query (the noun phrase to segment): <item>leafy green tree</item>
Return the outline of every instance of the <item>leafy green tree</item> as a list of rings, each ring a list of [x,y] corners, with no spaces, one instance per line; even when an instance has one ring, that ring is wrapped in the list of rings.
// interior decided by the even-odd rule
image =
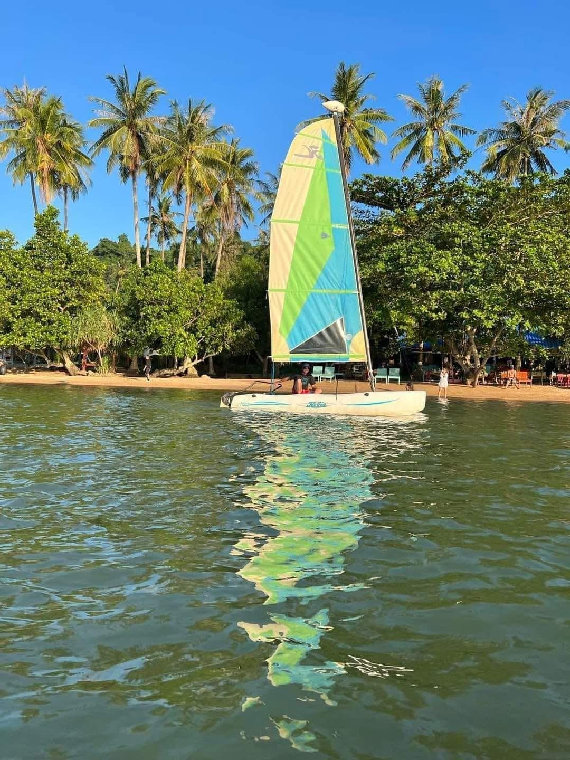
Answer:
[[[48,347],[58,352],[68,372],[74,375],[77,371],[68,352],[74,347],[73,323],[84,309],[98,306],[103,302],[106,293],[102,265],[88,252],[87,247],[77,236],[70,236],[60,228],[57,210],[50,206],[42,213],[36,216],[34,236],[21,248],[16,248],[4,235],[4,243],[0,248],[0,270],[4,279],[7,306],[3,320],[3,331],[0,337],[0,345],[41,352]]]
[[[408,151],[402,166],[404,170],[414,160],[421,164],[432,164],[437,158],[445,166],[451,167],[462,157],[468,156],[468,150],[460,138],[475,134],[475,130],[457,123],[461,115],[458,110],[461,95],[466,91],[468,85],[463,85],[447,98],[445,96],[443,80],[433,75],[427,82],[419,85],[420,99],[404,94],[399,95],[416,120],[402,126],[393,132],[393,136],[402,138],[391,151],[392,158],[404,151]]]
[[[89,122],[89,127],[102,128],[103,132],[92,147],[92,153],[95,157],[104,150],[108,151],[107,171],[110,173],[117,166],[123,181],[131,180],[132,188],[136,259],[138,268],[142,267],[139,225],[138,194],[138,179],[144,160],[150,155],[150,144],[157,134],[158,128],[163,121],[161,117],[150,114],[165,91],[159,88],[154,80],[139,73],[132,90],[126,67],[124,73],[117,76],[107,75],[107,79],[114,88],[116,103],[96,97],[89,98],[100,106],[96,117]]]
[[[244,315],[246,321],[254,330],[252,348],[262,368],[263,375],[267,376],[268,364],[270,349],[269,308],[266,296],[267,288],[269,259],[267,246],[259,246],[242,252],[218,280],[226,296],[237,303]]]
[[[166,121],[163,131],[165,146],[164,153],[157,162],[157,171],[164,176],[164,190],[172,190],[178,198],[184,196],[184,216],[177,268],[181,272],[186,266],[186,241],[191,208],[194,202],[205,195],[212,197],[215,191],[217,180],[216,172],[224,169],[222,136],[227,130],[226,126],[215,127],[211,125],[212,111],[211,106],[202,101],[194,105],[190,99],[183,110],[175,100],[171,105],[171,112]]]
[[[243,350],[251,341],[251,329],[244,322],[242,313],[236,304],[225,297],[221,288],[215,283],[205,284],[198,275],[186,270],[179,272],[171,270],[159,260],[155,260],[143,270],[133,272],[124,280],[119,296],[122,300],[123,343],[131,351],[140,353],[145,346],[151,346],[162,354],[172,356],[182,361],[179,372],[188,372],[197,364],[226,350]]]
[[[559,127],[560,120],[570,105],[570,100],[550,101],[554,93],[535,87],[528,92],[526,102],[522,105],[513,99],[501,101],[508,118],[497,127],[483,130],[477,140],[477,145],[486,146],[487,155],[481,169],[485,173],[493,173],[495,177],[511,183],[521,177],[541,172],[553,175],[557,173],[544,151],[561,147],[568,148],[564,133]]]
[[[508,355],[520,347],[522,334],[529,329],[555,335],[564,335],[570,306],[570,240],[567,233],[570,223],[570,173],[557,181],[543,178],[536,182],[529,179],[518,188],[471,173],[450,181],[440,180],[433,184],[431,194],[415,205],[362,217],[358,223],[359,254],[367,304],[372,323],[406,333],[408,339],[444,339],[446,349],[462,366],[466,376],[475,381],[491,355]],[[426,187],[423,179],[417,190],[418,197]]]
[[[71,340],[73,348],[80,351],[97,352],[98,362],[98,371],[102,373],[107,371],[109,367],[108,357],[104,356],[105,352],[117,345],[119,336],[119,324],[117,315],[103,304],[99,303],[82,309],[76,314],[71,323]]]
[[[383,122],[392,121],[393,117],[381,108],[373,108],[367,105],[372,96],[365,94],[364,89],[367,82],[374,77],[373,73],[362,75],[358,64],[347,65],[341,61],[337,68],[331,91],[329,95],[319,92],[309,92],[310,97],[318,97],[322,101],[337,100],[344,104],[345,110],[340,121],[341,140],[346,164],[349,170],[355,153],[368,164],[379,163],[380,155],[377,149],[377,143],[387,143],[387,136],[377,125]],[[308,124],[321,119],[322,115],[303,123]]]

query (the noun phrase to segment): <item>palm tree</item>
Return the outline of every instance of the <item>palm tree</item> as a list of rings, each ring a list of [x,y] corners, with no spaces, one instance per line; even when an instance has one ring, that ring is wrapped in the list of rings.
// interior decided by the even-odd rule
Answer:
[[[455,121],[462,116],[458,111],[459,100],[469,85],[462,85],[449,97],[445,98],[444,86],[440,77],[432,76],[423,84],[418,84],[420,99],[402,94],[398,96],[404,102],[416,119],[394,131],[393,136],[402,138],[393,149],[391,153],[392,158],[403,151],[409,149],[402,165],[403,170],[414,160],[429,165],[439,158],[442,164],[449,167],[456,163],[459,157],[467,155],[468,151],[461,139],[471,134],[475,134],[475,130],[459,124]]]
[[[222,170],[224,166],[221,137],[229,129],[225,126],[217,127],[211,126],[212,108],[202,100],[194,105],[190,99],[183,110],[175,100],[171,105],[171,112],[167,119],[162,132],[165,143],[165,151],[157,163],[157,169],[164,177],[164,189],[173,191],[178,198],[184,196],[184,216],[177,268],[179,272],[186,267],[186,242],[190,212],[193,203],[202,193],[212,197],[216,187],[216,171]]]
[[[164,262],[165,254],[165,246],[173,240],[180,232],[173,218],[182,215],[172,210],[172,197],[167,195],[163,195],[158,197],[156,206],[151,206],[149,217],[145,217],[142,221],[146,222],[149,226],[149,230],[156,236],[161,250],[161,258]]]
[[[344,104],[345,108],[340,121],[341,140],[346,165],[349,170],[354,152],[368,164],[377,163],[380,159],[380,155],[376,147],[377,142],[386,143],[387,139],[386,134],[376,125],[381,122],[392,121],[393,117],[381,108],[372,108],[365,105],[373,97],[363,93],[364,86],[375,74],[361,75],[359,64],[352,64],[347,67],[345,63],[341,62],[336,71],[334,81],[330,95],[318,92],[309,92],[310,97],[319,97],[322,101],[331,100],[337,100]],[[303,122],[304,125],[319,120],[322,116]]]
[[[476,141],[478,146],[487,146],[487,155],[482,167],[483,172],[494,173],[496,177],[511,183],[521,176],[531,175],[537,172],[545,172],[554,175],[556,171],[545,154],[545,150],[559,147],[570,148],[564,137],[564,132],[559,129],[559,121],[570,105],[570,100],[564,100],[549,102],[554,93],[537,87],[528,91],[526,103],[522,105],[513,99],[503,100],[502,105],[506,112],[508,118],[496,128],[483,130]]]
[[[93,163],[91,159],[83,150],[87,144],[84,138],[82,126],[78,123],[73,121],[64,114],[61,127],[59,141],[57,146],[58,164],[54,170],[54,177],[53,184],[61,195],[64,203],[64,230],[68,230],[68,209],[69,195],[72,200],[76,200],[80,194],[86,192],[89,180],[86,175],[86,170],[91,167]]]
[[[39,104],[45,96],[45,88],[31,89],[25,83],[22,88],[17,86],[10,90],[5,88],[2,92],[6,103],[0,110],[0,132],[4,135],[0,143],[0,159],[11,153],[15,154],[8,166],[8,171],[12,173],[13,181],[22,184],[29,177],[35,216],[38,212],[37,200],[35,190],[35,181],[34,168],[27,153],[25,145],[22,139],[22,132],[33,118]]]
[[[229,236],[239,231],[242,225],[247,225],[247,221],[252,221],[255,213],[251,203],[251,197],[261,200],[261,195],[255,188],[258,167],[257,163],[251,160],[253,156],[253,150],[248,148],[240,148],[238,139],[232,139],[230,143],[225,145],[223,151],[224,167],[212,203],[216,210],[219,218],[219,235],[214,278],[217,277],[220,267],[224,245]]]
[[[269,221],[272,215],[279,184],[281,169],[279,169],[278,173],[274,174],[270,172],[265,172],[266,179],[261,179],[257,180],[257,186],[260,199],[260,204],[258,211],[261,216],[260,227],[264,227]]]
[[[92,155],[96,156],[104,149],[110,151],[106,169],[110,173],[117,165],[123,182],[130,177],[132,184],[135,245],[138,268],[142,266],[140,243],[137,183],[142,164],[149,154],[149,142],[164,119],[149,114],[165,91],[159,88],[154,80],[139,73],[135,85],[131,88],[126,67],[124,73],[117,76],[107,75],[107,79],[114,87],[116,103],[96,97],[89,98],[100,106],[97,117],[89,122],[89,127],[103,128],[103,133],[92,147]]]

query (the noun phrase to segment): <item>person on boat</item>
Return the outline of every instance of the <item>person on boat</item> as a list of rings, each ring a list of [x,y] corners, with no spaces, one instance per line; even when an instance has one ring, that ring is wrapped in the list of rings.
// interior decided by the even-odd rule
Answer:
[[[321,389],[317,387],[316,381],[311,372],[311,367],[309,363],[303,363],[301,366],[301,373],[297,374],[292,377],[293,383],[292,393],[296,394],[321,393]]]

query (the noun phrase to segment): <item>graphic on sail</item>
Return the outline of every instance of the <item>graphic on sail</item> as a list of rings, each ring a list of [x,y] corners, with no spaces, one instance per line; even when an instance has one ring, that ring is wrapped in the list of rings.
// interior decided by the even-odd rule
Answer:
[[[358,287],[334,123],[333,119],[325,118],[303,128],[294,138],[284,163],[271,222],[271,239],[269,285],[268,289],[271,320],[272,360],[281,362],[310,361],[358,362],[366,361],[365,339],[358,297]]]

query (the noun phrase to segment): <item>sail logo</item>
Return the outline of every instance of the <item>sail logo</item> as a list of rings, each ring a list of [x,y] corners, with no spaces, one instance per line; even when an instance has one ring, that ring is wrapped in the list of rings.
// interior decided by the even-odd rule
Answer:
[[[295,157],[306,159],[322,159],[323,155],[321,151],[321,147],[317,145],[304,145],[308,153],[303,155],[304,154],[294,154]]]

